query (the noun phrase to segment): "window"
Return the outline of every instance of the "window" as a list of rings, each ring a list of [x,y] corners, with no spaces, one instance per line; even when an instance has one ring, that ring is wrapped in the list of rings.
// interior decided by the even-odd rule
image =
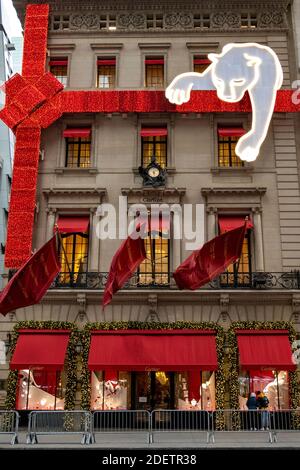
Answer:
[[[16,408],[19,410],[64,410],[64,399],[65,395],[66,379],[64,371],[56,370],[46,367],[32,367],[34,368],[20,370],[18,375],[17,398]]]
[[[249,224],[245,236],[243,243],[241,256],[238,262],[230,265],[227,269],[225,273],[220,276],[221,285],[230,287],[249,286],[251,285],[251,239],[250,241],[251,233],[252,223],[249,219]],[[220,233],[224,233],[225,231],[230,230],[242,225],[245,217],[241,216],[233,217],[219,216],[219,223]]]
[[[97,62],[97,87],[103,89],[107,89],[114,88],[116,84],[116,57],[108,57],[102,58],[98,57]]]
[[[245,134],[245,130],[241,127],[218,127],[218,165],[221,167],[244,167],[244,162],[235,154],[235,148],[239,138]]]
[[[99,371],[93,370],[91,373],[91,409],[96,410],[111,410],[130,409],[131,395],[131,374],[128,372],[108,370],[104,371]]]
[[[145,62],[145,86],[148,87],[159,88],[164,87],[164,57],[146,57]]]
[[[152,157],[155,157],[157,163],[164,169],[167,165],[167,127],[165,126],[163,127],[158,127],[154,128],[146,127],[142,127],[141,131],[141,135],[142,143],[141,141],[142,155],[142,166],[147,167],[151,162]]]
[[[91,128],[67,128],[64,132],[64,136],[66,140],[66,156],[65,167],[72,168],[86,168],[90,167],[91,159]]]
[[[140,265],[138,273],[138,282],[140,286],[149,285],[167,285],[169,282],[169,239],[163,237],[160,231],[159,235],[153,236],[152,232],[144,241],[146,254],[147,258]]]
[[[66,57],[51,57],[49,63],[49,67],[50,71],[64,86],[65,87],[67,86],[68,74],[68,58]]]
[[[250,393],[261,391],[265,393],[269,401],[268,409],[271,411],[283,409],[289,409],[289,393],[288,372],[283,370],[252,370],[248,371],[240,371],[239,380],[239,386],[240,390],[239,395],[240,409],[245,409],[246,403]]]
[[[203,73],[211,63],[212,62],[208,59],[207,55],[199,55],[201,56],[196,55],[195,57],[194,55],[193,64],[194,72],[201,73]]]
[[[85,284],[86,280],[87,267],[88,263],[88,249],[89,237],[88,233],[61,233],[61,245],[60,249],[61,261],[61,272],[59,276],[59,284],[78,285]]]
[[[215,409],[215,373],[208,371],[202,371],[192,371],[176,373],[175,384],[177,391],[176,397],[177,399],[176,408],[180,409],[199,410],[203,410],[210,411]]]

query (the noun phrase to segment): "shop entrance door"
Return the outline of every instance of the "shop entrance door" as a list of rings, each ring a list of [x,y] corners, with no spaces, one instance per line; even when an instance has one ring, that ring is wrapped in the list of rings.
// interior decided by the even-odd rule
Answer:
[[[155,409],[174,409],[174,397],[175,393],[174,380],[174,373],[161,371],[157,372],[149,372],[132,372],[132,409],[151,411]]]

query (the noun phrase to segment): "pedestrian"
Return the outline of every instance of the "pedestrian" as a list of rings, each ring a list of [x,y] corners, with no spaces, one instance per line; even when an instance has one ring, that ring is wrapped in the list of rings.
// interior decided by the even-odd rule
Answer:
[[[249,396],[247,401],[246,404],[247,407],[249,412],[248,416],[249,418],[249,422],[250,430],[257,430],[256,423],[257,419],[257,415],[256,411],[258,406],[256,395],[253,391]]]
[[[268,417],[268,411],[269,402],[268,398],[265,394],[264,392],[259,392],[257,396],[258,407],[261,412],[261,430],[269,430]]]

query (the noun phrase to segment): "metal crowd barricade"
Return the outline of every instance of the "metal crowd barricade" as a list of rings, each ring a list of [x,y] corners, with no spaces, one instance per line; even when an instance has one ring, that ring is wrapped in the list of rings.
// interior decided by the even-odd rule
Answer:
[[[154,443],[154,437],[156,433],[206,433],[206,442],[209,444],[212,432],[212,413],[207,411],[197,410],[154,410],[151,414],[151,428],[150,443]]]
[[[270,427],[272,435],[272,441],[277,443],[278,439],[278,434],[285,433],[289,433],[293,434],[298,432],[300,435],[300,409],[281,409],[283,410],[270,411]]]
[[[224,410],[215,410],[212,414],[212,426],[211,441],[215,443],[215,436],[218,432],[222,433],[227,432],[238,433],[252,433],[256,432],[263,433],[267,433],[269,443],[273,442],[272,440],[271,425],[270,412],[266,410],[238,410],[226,409]]]
[[[147,438],[147,442],[150,443],[150,413],[146,410],[103,410],[99,411],[94,411],[93,414],[92,421],[91,442],[96,443],[95,435],[98,433],[109,433],[113,434],[120,433],[137,433],[144,432]]]
[[[12,435],[11,444],[13,445],[18,443],[18,434],[19,418],[19,414],[17,411],[11,410],[1,410],[0,413],[0,434],[8,435]]]
[[[32,411],[29,415],[27,442],[33,444],[38,443],[37,435],[64,435],[77,434],[82,435],[81,444],[89,444],[91,441],[91,413],[87,411],[65,411]]]

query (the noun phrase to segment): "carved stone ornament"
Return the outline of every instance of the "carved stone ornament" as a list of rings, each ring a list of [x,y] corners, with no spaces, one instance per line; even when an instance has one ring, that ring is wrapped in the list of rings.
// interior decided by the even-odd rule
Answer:
[[[211,27],[214,28],[227,29],[232,29],[239,28],[241,24],[241,18],[240,14],[232,12],[219,12],[212,15],[211,16]]]
[[[146,29],[146,15],[141,13],[132,13],[128,14],[122,14],[118,15],[117,20],[117,27],[119,27],[127,29]]]
[[[284,12],[278,11],[265,11],[267,12],[262,12],[259,16],[258,23],[258,27],[263,28],[273,28],[284,27],[285,25],[285,16]]]
[[[70,29],[82,29],[91,30],[98,29],[99,27],[99,17],[98,15],[90,14],[75,14],[70,16]]]
[[[193,17],[192,13],[180,12],[178,13],[172,13],[164,15],[164,28],[169,29],[179,29],[192,28],[193,26]]]

